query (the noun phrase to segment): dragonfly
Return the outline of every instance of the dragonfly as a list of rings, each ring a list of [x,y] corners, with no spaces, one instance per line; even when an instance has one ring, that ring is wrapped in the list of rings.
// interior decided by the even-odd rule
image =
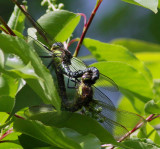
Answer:
[[[64,109],[73,112],[75,112],[84,108],[85,114],[87,110],[91,114],[93,118],[97,118],[99,122],[101,122],[107,130],[113,131],[114,130],[119,130],[114,132],[115,138],[120,138],[124,133],[128,132],[125,126],[125,124],[129,119],[133,120],[137,123],[142,118],[134,114],[131,117],[132,113],[120,111],[116,109],[112,102],[101,90],[116,92],[118,91],[118,86],[113,80],[106,76],[100,73],[98,69],[94,67],[88,67],[83,61],[78,58],[72,56],[70,52],[66,49],[65,49],[63,44],[52,39],[50,35],[44,31],[42,27],[33,19],[31,15],[22,8],[16,0],[12,0],[21,10],[25,15],[42,38],[46,41],[47,45],[45,45],[37,41],[39,43],[46,49],[48,55],[39,56],[42,58],[50,58],[51,60],[47,67],[54,66],[59,74],[60,75],[65,75],[68,79],[75,83],[74,87],[77,91],[77,96],[74,103],[66,105],[66,101],[61,105],[65,107]],[[61,84],[59,88],[64,92],[65,90],[64,84]],[[122,124],[116,119],[125,119]],[[67,87],[69,88],[69,83],[67,83]],[[127,127],[130,124],[126,124]],[[117,129],[113,129],[114,126]],[[62,99],[64,95],[63,93]]]
[[[30,14],[23,8],[22,7],[16,0],[12,0],[19,8],[24,14],[28,19],[32,25],[34,27],[35,27],[39,34],[45,41],[47,44],[48,42],[48,46],[44,45],[43,46],[46,50],[50,52],[50,55],[44,56],[39,56],[42,58],[52,58],[52,61],[48,64],[47,68],[48,68],[54,63],[56,63],[57,69],[58,69],[64,74],[71,78],[75,78],[76,79],[82,76],[83,73],[87,71],[93,71],[94,74],[92,80],[95,81],[99,78],[98,71],[99,70],[93,67],[89,68],[87,68],[84,70],[78,70],[75,72],[71,71],[69,67],[67,66],[71,65],[72,54],[68,50],[64,48],[64,45],[60,42],[55,41],[57,40],[52,39],[52,38],[49,34],[44,31],[42,27],[38,24]],[[58,63],[58,67],[57,65]]]
[[[51,59],[51,60],[47,66],[47,68],[48,68],[54,65],[58,70],[59,74],[63,74],[67,76],[69,78],[68,80],[67,87],[71,87],[69,86],[69,82],[70,80],[75,82],[75,85],[78,81],[78,77],[79,78],[86,72],[90,71],[93,73],[92,78],[91,80],[94,85],[95,81],[97,85],[98,84],[105,89],[112,91],[118,91],[118,87],[114,81],[108,77],[100,73],[98,69],[95,67],[89,67],[80,59],[72,56],[71,52],[64,48],[64,45],[60,42],[55,41],[49,34],[45,32],[43,28],[39,25],[29,13],[23,8],[22,7],[16,0],[12,0],[19,8],[24,14],[30,22],[34,28],[36,28],[37,31],[42,38],[46,41],[47,45],[42,44],[42,43],[37,40],[34,40],[43,46],[47,52],[46,51],[47,55],[40,55],[41,58],[44,58]]]

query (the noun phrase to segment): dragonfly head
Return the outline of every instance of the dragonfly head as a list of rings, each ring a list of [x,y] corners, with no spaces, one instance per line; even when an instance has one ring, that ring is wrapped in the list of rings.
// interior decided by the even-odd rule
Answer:
[[[51,49],[54,50],[60,49],[64,49],[64,46],[61,42],[57,42],[53,44]]]
[[[85,85],[86,84],[90,86],[94,84],[95,82],[92,81],[92,72],[88,72],[90,71],[86,72],[82,75],[82,81]]]

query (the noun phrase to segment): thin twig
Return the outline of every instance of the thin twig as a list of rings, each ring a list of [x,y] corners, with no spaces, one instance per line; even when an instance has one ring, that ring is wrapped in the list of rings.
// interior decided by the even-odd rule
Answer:
[[[4,26],[7,30],[10,35],[15,36],[16,36],[14,32],[12,30],[3,19],[0,15],[0,21]]]
[[[3,134],[0,138],[0,140],[1,140],[13,132],[13,128],[11,128]]]
[[[73,39],[68,43],[67,48],[73,43],[79,41],[79,38],[74,38],[76,39]]]
[[[0,30],[1,30],[7,34],[9,34],[9,32],[7,32],[4,28],[0,26]]]
[[[76,57],[78,54],[79,50],[81,46],[85,36],[92,21],[100,5],[103,0],[99,0],[98,4],[96,6],[92,12],[90,17],[86,25],[84,26],[82,34],[76,48],[74,55]]]
[[[84,17],[84,26],[88,25],[87,24],[87,18],[85,14],[83,13],[77,13],[80,15]]]
[[[151,118],[147,121],[149,122],[155,119],[156,118],[160,117],[160,115],[158,115],[156,116]]]

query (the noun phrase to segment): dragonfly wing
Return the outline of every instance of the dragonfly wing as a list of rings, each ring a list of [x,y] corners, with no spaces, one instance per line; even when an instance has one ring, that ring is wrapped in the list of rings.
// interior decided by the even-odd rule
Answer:
[[[94,87],[93,88],[94,92],[95,92],[93,97],[97,103],[95,108],[101,108],[102,110],[100,114],[99,112],[99,116],[105,121],[101,124],[108,130],[109,129],[111,129],[112,133],[117,140],[118,137],[118,139],[127,133],[127,130],[130,130],[134,128],[138,123],[145,122],[145,119],[142,117],[134,113],[129,112],[124,110],[122,110],[115,108],[115,107],[110,99],[98,89]]]
[[[122,125],[121,125],[118,123],[106,117],[102,114],[97,115],[102,119],[104,119],[103,123],[100,123],[104,128],[108,130],[117,141],[123,136],[129,132],[127,129],[128,128],[126,128]]]
[[[80,70],[84,70],[89,67],[80,59],[75,57],[74,56],[71,60],[71,64],[70,67],[71,71],[76,72],[74,71]]]
[[[119,89],[118,88],[117,84],[110,78],[100,73],[100,78],[96,81],[95,86],[98,87],[99,87],[112,92],[118,92]],[[73,71],[82,70],[84,70],[89,67],[80,59],[75,57],[74,56],[71,60],[70,70],[71,69]]]
[[[28,23],[32,25],[37,31],[39,34],[47,44],[51,47],[53,43],[53,41],[50,35],[44,31],[42,27],[40,26],[38,22],[36,22],[34,18],[19,4],[16,0],[12,0],[14,4],[15,3],[16,4],[26,17],[28,19]]]
[[[108,130],[109,130],[116,140],[118,140],[128,132],[129,129],[129,131],[133,129],[134,129],[134,127],[141,123],[144,123],[145,121],[145,119],[140,116],[139,116],[134,113],[133,113],[126,111],[115,108],[114,108],[110,106],[104,102],[100,101],[99,100],[96,108],[101,107],[102,109],[101,113],[99,113],[100,119],[101,117],[104,121],[101,123],[103,127],[104,127]]]
[[[94,99],[99,101],[107,103],[105,104],[109,106],[108,107],[115,109],[115,107],[113,103],[107,96],[108,95],[106,95],[99,89],[95,87],[91,87],[93,88],[94,95],[93,96]]]
[[[97,87],[99,87],[105,90],[107,90],[113,92],[118,92],[119,89],[118,88],[117,84],[110,78],[100,73],[100,77],[96,82],[94,86]]]

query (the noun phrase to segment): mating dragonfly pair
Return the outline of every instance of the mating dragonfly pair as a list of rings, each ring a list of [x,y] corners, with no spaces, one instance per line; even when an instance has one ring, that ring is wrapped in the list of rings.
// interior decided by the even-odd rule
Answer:
[[[115,92],[119,90],[115,82],[108,77],[100,73],[97,68],[93,67],[88,67],[84,62],[77,58],[72,56],[70,52],[66,49],[64,47],[62,43],[58,42],[53,43],[53,41],[50,37],[42,28],[31,16],[31,15],[24,10],[19,4],[16,0],[12,0],[22,11],[39,34],[48,44],[47,46],[42,44],[43,47],[48,51],[48,55],[40,55],[41,58],[50,58],[51,62],[48,64],[47,68],[54,66],[58,74],[57,79],[59,83],[59,87],[62,92],[66,91],[65,90],[64,83],[60,84],[64,80],[59,80],[60,78],[59,75],[68,77],[68,82],[70,81],[74,82],[77,94],[76,100],[72,103],[68,102],[66,96],[65,98],[63,93],[61,97],[66,99],[62,99],[62,109],[72,112],[75,112],[83,109],[83,113],[84,113],[98,120],[117,140],[122,136],[128,132],[127,127],[133,128],[133,125],[130,127],[128,121],[133,120],[135,121],[134,126],[143,119],[135,114],[121,110],[119,110],[114,106],[112,102],[103,91],[110,91]],[[69,88],[69,83],[67,85]],[[64,90],[61,90],[62,87]],[[39,43],[41,42],[35,41]]]

